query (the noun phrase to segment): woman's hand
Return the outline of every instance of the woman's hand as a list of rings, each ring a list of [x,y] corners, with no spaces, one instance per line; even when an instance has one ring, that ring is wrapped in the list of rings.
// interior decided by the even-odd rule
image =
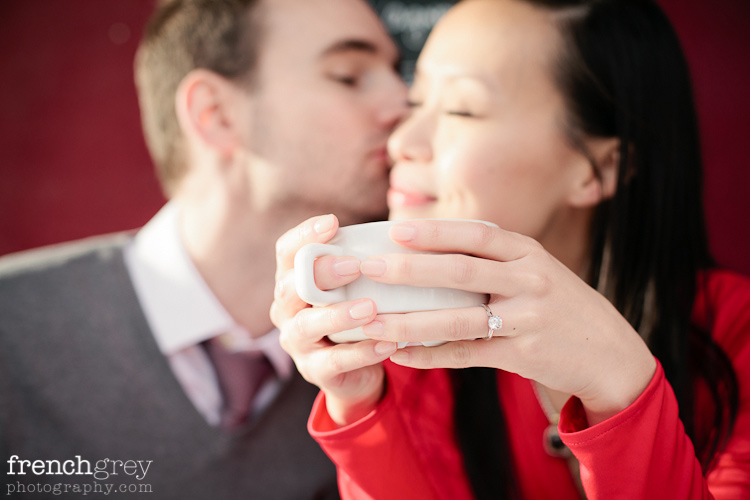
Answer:
[[[452,221],[411,221],[392,227],[390,236],[400,244],[417,249],[450,252],[442,255],[393,254],[374,257],[363,262],[359,270],[369,278],[386,283],[444,287],[489,294],[492,314],[502,317],[503,324],[490,341],[481,340],[488,335],[488,315],[482,307],[402,314],[379,315],[362,330],[373,339],[401,342],[432,340],[453,341],[437,347],[407,347],[390,356],[394,363],[419,368],[484,366],[502,369],[536,381],[554,390],[577,396],[583,404],[592,425],[624,409],[638,397],[652,378],[656,364],[646,344],[612,304],[530,238],[479,223]]]
[[[276,242],[277,262],[275,298],[271,308],[271,319],[281,332],[281,345],[292,357],[299,371],[306,380],[318,386],[326,395],[326,405],[331,418],[339,425],[345,425],[360,419],[375,408],[384,391],[384,372],[381,362],[396,351],[396,344],[388,341],[364,341],[351,344],[334,344],[327,339],[327,335],[361,326],[373,320],[376,314],[374,303],[366,299],[313,308],[298,297],[294,285],[294,255],[304,244],[316,242],[323,243],[331,239],[338,229],[338,220],[332,215],[311,218],[286,233]],[[341,256],[327,256],[316,260],[314,272],[316,285],[323,290],[332,289],[346,284],[359,277],[359,260],[353,257]]]

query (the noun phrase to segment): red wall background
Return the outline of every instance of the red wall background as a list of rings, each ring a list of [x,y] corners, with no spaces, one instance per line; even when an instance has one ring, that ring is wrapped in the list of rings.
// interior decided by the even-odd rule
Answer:
[[[143,26],[155,0],[68,0],[62,1],[25,0],[0,2],[0,177],[0,254],[92,235],[139,227],[164,203],[142,138],[132,73],[132,61]],[[746,0],[660,0],[680,34],[692,69],[700,118],[706,168],[705,198],[713,251],[721,264],[750,274],[750,196],[750,170],[746,146],[750,131],[750,62],[750,3]]]
[[[0,2],[0,139],[0,254],[42,245],[141,226],[164,202],[142,137],[131,64],[143,26],[152,9],[153,0],[13,0]]]

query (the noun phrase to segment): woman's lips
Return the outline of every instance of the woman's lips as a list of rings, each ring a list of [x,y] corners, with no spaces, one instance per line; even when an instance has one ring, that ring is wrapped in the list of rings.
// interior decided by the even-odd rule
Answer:
[[[390,209],[398,208],[422,206],[436,201],[435,197],[415,192],[411,192],[400,189],[399,188],[391,187],[388,191],[387,195],[388,205]]]

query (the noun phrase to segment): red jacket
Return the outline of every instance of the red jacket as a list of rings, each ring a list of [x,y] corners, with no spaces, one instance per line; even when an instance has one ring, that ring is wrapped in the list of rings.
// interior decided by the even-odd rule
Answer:
[[[631,406],[603,422],[588,428],[580,402],[572,397],[563,409],[559,427],[561,437],[581,463],[581,478],[589,499],[750,499],[750,317],[750,280],[728,272],[717,271],[707,274],[707,286],[699,293],[693,319],[699,326],[710,327],[716,342],[724,348],[734,365],[740,385],[740,408],[732,436],[714,468],[704,478],[693,447],[678,417],[677,402],[660,365],[648,387]],[[453,434],[453,399],[447,370],[413,370],[386,362],[387,392],[382,402],[370,415],[351,425],[337,429],[325,410],[324,396],[319,395],[309,421],[309,430],[338,467],[340,488],[344,498],[398,500],[429,499],[460,500],[473,498]],[[517,479],[524,499],[578,500],[577,488],[565,460],[549,456],[543,449],[542,434],[548,423],[529,380],[498,370],[500,400],[510,429],[511,450]],[[709,408],[707,394],[698,391],[696,423],[698,439],[712,431],[703,409]]]

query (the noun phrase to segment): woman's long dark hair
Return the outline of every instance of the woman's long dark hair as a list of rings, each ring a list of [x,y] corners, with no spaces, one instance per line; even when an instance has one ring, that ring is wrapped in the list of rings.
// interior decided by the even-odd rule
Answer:
[[[553,73],[567,104],[566,133],[572,144],[586,154],[583,144],[586,137],[620,138],[618,185],[614,197],[598,207],[592,229],[589,283],[600,290],[641,335],[660,362],[677,398],[681,419],[696,448],[696,454],[706,472],[730,434],[738,409],[737,378],[728,358],[709,333],[690,322],[702,270],[712,267],[702,203],[702,165],[698,128],[688,68],[677,37],[668,19],[653,0],[520,0],[549,12],[558,27],[563,43]],[[494,471],[507,470],[510,456],[506,436],[493,437],[506,427],[482,418],[471,420],[477,407],[488,408],[487,395],[497,394],[497,386],[481,375],[485,388],[474,387],[472,394],[461,394],[479,369],[454,371],[456,431],[477,498],[514,498],[519,495],[512,478],[494,477],[489,485],[486,476],[472,471],[474,457],[495,457]],[[697,383],[706,383],[714,402],[713,424],[717,431],[700,442],[696,441],[694,389]],[[500,451],[487,451],[494,442],[506,447]],[[498,401],[493,401],[493,411],[502,414]]]

